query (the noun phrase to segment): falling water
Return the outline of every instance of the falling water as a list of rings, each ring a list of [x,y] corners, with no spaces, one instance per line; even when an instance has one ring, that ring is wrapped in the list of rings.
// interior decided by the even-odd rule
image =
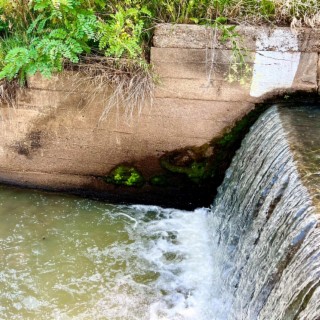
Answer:
[[[320,156],[320,114],[319,109],[304,117],[309,120],[307,127],[304,122],[298,123],[296,118],[303,110],[282,110],[275,107],[264,114],[253,127],[236,155],[216,198],[212,211],[211,226],[214,235],[213,250],[224,252],[224,256],[220,261],[220,274],[222,285],[219,294],[225,297],[225,307],[229,312],[225,319],[241,319],[282,320],[296,319],[315,320],[320,318],[320,243],[319,212],[316,208],[317,201],[312,193],[318,188]],[[309,172],[300,169],[308,167],[297,163],[301,141],[309,141],[309,153],[315,153],[313,167],[309,161]],[[302,183],[309,179],[309,191]],[[306,136],[301,140],[302,131]],[[304,158],[307,164],[308,159]]]

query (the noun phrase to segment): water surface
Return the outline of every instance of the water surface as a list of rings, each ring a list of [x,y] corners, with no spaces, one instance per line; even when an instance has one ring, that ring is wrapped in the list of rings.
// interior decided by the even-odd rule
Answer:
[[[207,220],[208,210],[203,209],[190,212],[146,206],[126,206],[112,205],[78,198],[11,189],[1,187],[0,195],[0,319],[160,319],[213,319],[212,310],[208,307],[211,296],[212,259],[210,253],[210,237],[207,231]]]

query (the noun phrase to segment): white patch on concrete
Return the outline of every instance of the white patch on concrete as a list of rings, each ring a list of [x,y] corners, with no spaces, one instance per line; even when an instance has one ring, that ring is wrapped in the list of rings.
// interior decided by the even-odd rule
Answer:
[[[291,52],[257,51],[255,57],[255,61],[254,65],[252,82],[251,84],[250,95],[254,97],[259,97],[266,93],[276,89],[283,89],[291,87],[297,71],[299,64],[301,52]]]
[[[297,34],[292,33],[290,29],[286,28],[287,29],[276,29],[269,33],[268,30],[263,30],[258,36],[256,42],[256,50],[279,51],[277,52],[297,51],[299,50]]]
[[[285,89],[291,87],[295,77],[299,64],[301,52],[299,52],[297,35],[286,29],[276,29],[269,35],[266,31],[262,31],[258,37],[256,43],[256,50],[252,81],[250,91],[250,95],[254,97],[259,97],[266,93],[276,89]]]

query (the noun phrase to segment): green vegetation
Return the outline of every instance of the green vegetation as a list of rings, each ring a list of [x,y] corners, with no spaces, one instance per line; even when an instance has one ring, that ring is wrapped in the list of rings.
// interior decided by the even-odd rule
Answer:
[[[151,177],[149,183],[154,186],[164,187],[168,185],[168,177],[166,175],[160,174],[158,175],[154,175],[156,176]]]
[[[178,174],[185,177],[190,181],[194,183],[199,185],[207,179],[212,177],[212,173],[211,158],[213,154],[211,146],[209,144],[205,144],[199,147],[193,147],[180,149],[169,152],[164,155],[160,158],[160,163],[162,168],[169,172],[174,174]]]
[[[194,0],[122,0],[118,1],[94,0],[0,0],[0,35],[2,39],[0,45],[0,79],[9,81],[16,80],[22,85],[28,76],[39,72],[48,78],[54,72],[61,72],[65,66],[78,64],[84,61],[88,64],[88,57],[108,57],[112,67],[102,68],[100,74],[112,70],[121,70],[121,74],[128,78],[134,77],[138,66],[140,74],[146,75],[149,82],[154,80],[147,62],[149,44],[153,26],[157,23],[161,22],[206,24],[219,30],[219,41],[231,41],[234,57],[230,71],[237,73],[240,67],[245,76],[249,71],[244,67],[245,61],[238,35],[233,26],[240,23],[272,23],[276,24],[298,26],[303,24],[311,26],[319,25],[320,21],[319,10],[319,0]],[[94,67],[91,75],[97,76],[97,71]],[[115,78],[103,76],[111,82]],[[116,77],[115,84],[122,82]],[[120,58],[125,62],[125,66],[120,62]],[[150,84],[145,87],[150,90]]]
[[[142,43],[147,33],[145,28],[149,22],[151,14],[146,7],[135,4],[131,7],[124,6],[126,2],[113,5],[106,1],[96,0],[88,0],[84,1],[76,0],[35,0],[31,1],[23,0],[0,0],[0,30],[2,38],[0,49],[0,79],[6,79],[10,81],[16,79],[23,85],[27,75],[34,75],[37,71],[49,78],[52,73],[62,71],[66,62],[75,64],[79,63],[81,56],[90,54],[94,56],[102,56],[133,59],[139,61],[143,60],[144,55]]]
[[[275,102],[271,99],[271,104],[264,103],[258,105],[246,115],[229,128],[219,137],[214,138],[209,143],[199,146],[188,147],[171,151],[164,154],[160,159],[161,168],[165,169],[170,181],[170,177],[174,175],[186,178],[187,183],[191,182],[196,185],[200,186],[210,183],[216,184],[216,188],[222,182],[225,172],[229,166],[236,150],[238,150],[245,135],[263,112]]]
[[[163,168],[169,171],[169,172],[182,174],[189,178],[193,183],[200,184],[204,179],[208,178],[207,163],[206,161],[201,162],[197,162],[195,161],[190,164],[185,166],[172,164],[173,163],[168,162],[164,159],[162,159],[161,164]]]
[[[112,184],[128,186],[141,187],[145,182],[145,180],[141,173],[135,168],[131,166],[123,165],[119,165],[111,171],[109,175],[105,177],[105,181],[108,183],[112,183]]]

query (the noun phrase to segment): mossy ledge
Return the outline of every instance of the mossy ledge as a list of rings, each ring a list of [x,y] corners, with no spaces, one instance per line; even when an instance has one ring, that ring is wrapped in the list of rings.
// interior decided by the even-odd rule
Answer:
[[[229,166],[236,150],[238,149],[243,138],[257,118],[266,107],[265,105],[263,108],[259,108],[252,111],[242,119],[236,122],[234,126],[225,131],[225,133],[218,138],[211,140],[210,142],[200,146],[191,146],[165,153],[160,159],[161,166],[165,171],[167,175],[167,180],[169,184],[179,186],[183,189],[193,190],[191,194],[197,194],[205,197],[204,204],[209,205],[208,201],[213,198],[217,188],[222,182],[225,172]]]

